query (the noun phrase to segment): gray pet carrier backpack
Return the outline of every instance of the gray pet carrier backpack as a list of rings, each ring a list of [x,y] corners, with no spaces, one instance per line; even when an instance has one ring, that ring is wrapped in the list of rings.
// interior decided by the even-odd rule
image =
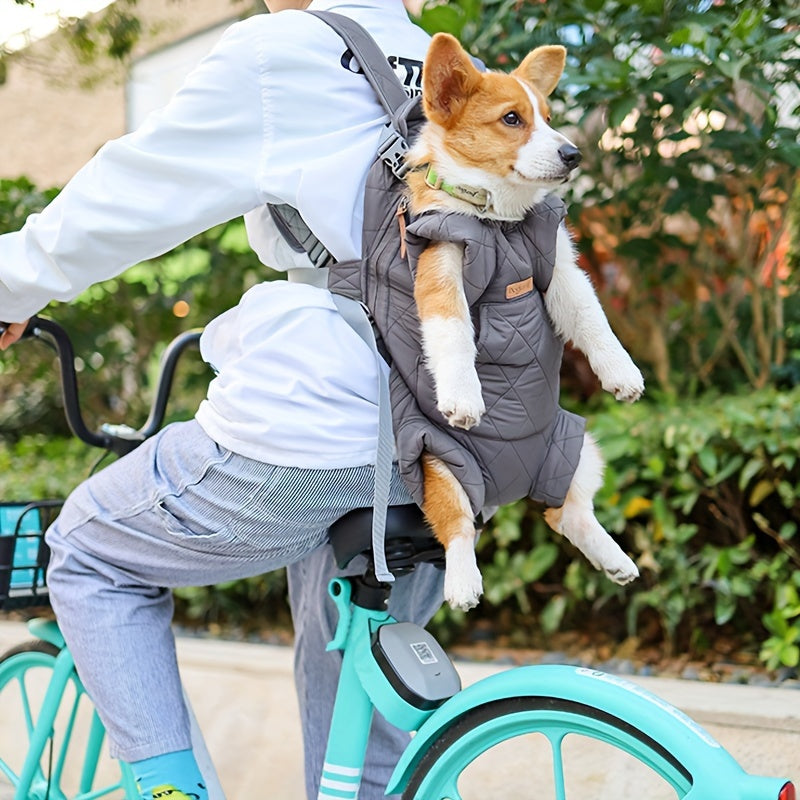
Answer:
[[[289,206],[270,206],[270,214],[287,242],[299,252],[305,252],[320,271],[291,270],[289,278],[328,286],[341,313],[373,350],[384,355],[391,366],[388,386],[382,381],[373,527],[376,572],[382,580],[392,580],[383,557],[383,529],[394,445],[402,477],[416,502],[422,506],[424,488],[420,458],[424,450],[444,460],[466,491],[476,517],[486,509],[528,497],[546,506],[561,506],[576,468],[583,440],[584,419],[559,408],[559,376],[563,347],[546,314],[543,297],[552,277],[557,231],[565,215],[563,201],[551,195],[533,208],[521,222],[489,221],[453,212],[433,211],[411,218],[406,209],[405,152],[424,120],[420,98],[410,99],[374,40],[352,19],[328,12],[310,12],[331,26],[350,48],[388,115],[386,130],[367,178],[365,193],[362,258],[338,263],[311,232],[296,209]],[[476,332],[477,362],[486,412],[479,425],[468,431],[451,428],[437,409],[433,381],[424,364],[413,287],[417,258],[431,241],[461,242],[465,247],[464,285]]]

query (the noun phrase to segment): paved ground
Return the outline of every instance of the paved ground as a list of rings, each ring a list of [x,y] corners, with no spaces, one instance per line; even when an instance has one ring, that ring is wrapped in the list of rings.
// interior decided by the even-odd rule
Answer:
[[[177,645],[186,687],[216,763],[228,800],[303,800],[300,739],[295,697],[291,680],[291,649],[265,645],[182,638]],[[680,680],[636,677],[631,680],[689,714],[704,727],[750,772],[791,777],[800,785],[800,690],[716,684]],[[582,772],[567,788],[570,797],[588,797],[592,800],[675,797],[661,786],[649,782],[631,763],[621,761],[603,745],[588,747],[576,744],[572,755]],[[534,797],[544,800],[552,796],[551,781],[544,765],[546,754],[538,743],[526,743],[524,753],[517,747],[507,749],[500,764],[478,765],[472,778],[471,793],[465,790],[463,800],[496,798],[506,800]],[[465,686],[503,668],[459,662],[457,666]],[[0,651],[25,638],[26,631],[21,625],[0,622]],[[6,705],[0,705],[0,741],[3,747],[14,741],[12,715]],[[0,800],[11,798],[7,788],[5,795],[0,781]]]

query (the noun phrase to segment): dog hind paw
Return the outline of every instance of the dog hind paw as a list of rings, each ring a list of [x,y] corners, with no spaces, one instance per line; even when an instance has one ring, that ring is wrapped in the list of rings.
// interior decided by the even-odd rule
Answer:
[[[447,571],[445,575],[444,598],[452,608],[467,611],[477,606],[483,592],[482,577],[476,567],[474,574],[467,575],[463,574],[451,576]]]

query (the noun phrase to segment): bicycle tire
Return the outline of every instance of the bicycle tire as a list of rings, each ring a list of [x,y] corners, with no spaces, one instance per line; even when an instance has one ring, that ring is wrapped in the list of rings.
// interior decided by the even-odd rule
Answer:
[[[32,640],[13,647],[0,654],[0,664],[6,661],[12,656],[24,653],[37,652],[52,656],[54,659],[58,654],[59,650],[56,646],[48,642],[41,640]]]
[[[5,715],[13,707],[15,713],[14,722],[22,722],[24,729],[14,726],[14,733],[19,739],[16,743],[16,755],[11,758],[7,752],[0,753],[0,780],[9,780],[12,786],[18,786],[24,755],[30,747],[32,734],[40,711],[42,689],[49,679],[42,673],[52,669],[60,652],[58,647],[44,640],[31,640],[12,647],[0,655],[0,693]],[[58,741],[54,751],[52,742],[42,755],[42,760],[36,773],[29,798],[64,796],[62,787],[48,777],[51,773],[53,759],[57,763],[62,754],[71,748],[80,749],[80,739],[72,726],[58,731]],[[76,672],[69,678],[67,712],[74,714],[85,696],[85,690]],[[107,790],[98,790],[97,798],[118,789],[116,783],[112,783]],[[27,741],[27,748],[19,741]],[[15,693],[13,699],[9,693]]]
[[[669,784],[678,798],[684,797],[692,788],[692,775],[668,750],[628,723],[605,712],[575,701],[552,697],[523,696],[497,700],[470,710],[456,720],[425,753],[416,766],[402,795],[403,800],[463,800],[458,784],[464,770],[479,757],[495,746],[515,738],[535,733],[543,733],[554,747],[561,748],[561,743],[568,734],[577,734],[599,740],[634,758]],[[565,772],[560,758],[553,750],[553,783],[557,800],[566,797]],[[560,775],[556,764],[561,762]]]

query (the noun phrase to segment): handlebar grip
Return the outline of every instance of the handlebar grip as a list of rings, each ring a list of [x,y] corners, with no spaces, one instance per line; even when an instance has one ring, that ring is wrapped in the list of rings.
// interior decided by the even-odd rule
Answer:
[[[65,415],[69,426],[74,435],[89,445],[105,448],[109,447],[111,439],[108,435],[95,433],[88,429],[82,417],[80,409],[76,374],[74,364],[74,351],[66,330],[57,323],[49,319],[33,316],[29,320],[21,338],[40,338],[43,333],[48,335],[56,349],[59,363]],[[6,329],[7,323],[0,323],[0,333]]]
[[[35,330],[39,317],[33,316],[28,320],[28,324],[19,339],[30,338],[36,335]],[[7,328],[11,323],[0,321],[0,336],[5,332]]]

